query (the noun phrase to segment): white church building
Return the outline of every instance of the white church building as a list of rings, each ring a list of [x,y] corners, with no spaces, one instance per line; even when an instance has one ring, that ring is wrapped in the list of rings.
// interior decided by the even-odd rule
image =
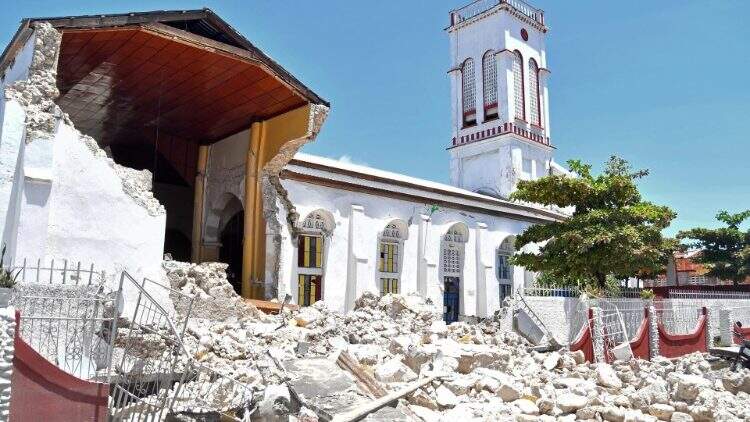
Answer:
[[[362,293],[418,293],[443,306],[446,321],[491,316],[511,293],[534,282],[534,274],[508,264],[516,236],[529,226],[565,219],[563,211],[508,200],[518,181],[569,172],[554,162],[550,138],[548,76],[543,12],[518,0],[477,1],[450,13],[449,38],[452,132],[447,139],[451,185],[438,183],[298,152],[302,145],[316,139],[330,105],[208,9],[52,18],[26,19],[0,58],[0,214],[9,265],[53,259],[91,262],[111,273],[124,270],[142,277],[159,278],[163,253],[191,262],[218,261],[227,262],[229,279],[243,296],[264,299],[291,297],[291,302],[305,307],[323,299],[333,309],[348,310]]]

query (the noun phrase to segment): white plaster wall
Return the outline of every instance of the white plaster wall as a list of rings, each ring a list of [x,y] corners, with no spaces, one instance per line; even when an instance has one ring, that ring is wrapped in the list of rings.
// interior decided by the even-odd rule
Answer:
[[[206,186],[204,204],[204,214],[205,218],[204,231],[204,242],[217,242],[221,225],[220,217],[226,203],[226,194],[231,194],[240,200],[244,207],[245,195],[245,169],[250,140],[249,129],[230,136],[210,146],[206,174]]]
[[[576,318],[575,314],[578,312],[579,298],[553,297],[527,297],[525,299],[529,306],[539,318],[556,340],[561,344],[567,344],[570,338],[572,328],[571,324]]]
[[[19,160],[24,148],[25,124],[26,113],[21,105],[15,100],[5,100],[5,87],[17,81],[27,79],[30,65],[32,61],[36,34],[32,34],[16,55],[11,65],[5,69],[4,73],[0,79],[0,217],[3,231],[2,242],[7,248],[6,263],[12,261],[16,253],[16,235],[18,223],[18,212],[23,184],[14,182],[23,178],[23,170]]]
[[[402,247],[400,287],[402,293],[418,292],[417,281],[419,230],[418,225],[422,215],[429,215],[429,205],[363,193],[336,189],[283,178],[282,183],[302,219],[313,210],[323,209],[331,213],[335,222],[333,233],[326,241],[324,261],[324,277],[323,298],[331,308],[341,310],[347,308],[346,295],[348,283],[355,283],[357,296],[367,291],[379,294],[379,274],[377,270],[377,249],[380,232],[392,219],[400,219],[408,223],[409,236]],[[427,297],[441,307],[443,302],[442,272],[440,266],[442,237],[451,225],[461,221],[468,226],[469,236],[464,245],[461,300],[461,313],[466,316],[476,316],[478,312],[477,301],[477,273],[483,264],[491,268],[485,269],[488,309],[479,309],[481,316],[490,315],[500,308],[494,256],[498,247],[507,236],[519,233],[529,226],[527,222],[489,215],[475,214],[448,208],[441,208],[430,217],[426,225],[425,254]],[[292,241],[287,224],[282,216],[282,245],[280,258],[279,295],[291,294],[295,304],[297,300],[296,246]],[[351,205],[361,207],[361,213],[357,215],[353,229],[355,246],[349,249]],[[480,222],[486,225],[480,244],[482,260],[478,264],[476,233]],[[350,250],[354,250],[357,258],[356,277],[347,264]],[[519,275],[517,282],[522,283],[523,269],[519,268],[513,272]]]
[[[516,187],[518,180],[534,180],[547,174],[549,162],[552,158],[552,152],[549,148],[536,145],[531,142],[520,139],[512,135],[504,135],[450,149],[451,163],[451,180],[454,185],[474,192],[481,192],[507,198]],[[523,159],[531,160],[532,166],[532,171],[528,173],[523,171]]]
[[[23,187],[23,174],[22,157],[25,145],[24,141],[25,133],[25,121],[26,115],[21,105],[16,100],[5,100],[4,96],[0,96],[0,218],[2,222],[2,242],[7,248],[6,264],[13,261],[16,254],[16,244],[20,206]]]
[[[93,263],[97,271],[105,271],[111,288],[116,288],[119,279],[115,277],[125,269],[138,280],[145,277],[160,281],[166,216],[163,212],[152,214],[124,191],[122,181],[110,160],[96,154],[81,138],[80,132],[61,122],[53,140],[37,140],[27,145],[24,157],[24,176],[17,237],[17,263],[24,258],[33,262],[39,259],[47,263],[54,259],[59,263],[64,259],[82,262],[84,266]],[[136,294],[131,285],[126,284],[125,296],[126,312],[131,310]],[[166,292],[155,290],[151,293],[162,303],[169,303]]]
[[[0,86],[4,92],[5,87],[19,80],[23,80],[28,78],[28,71],[33,59],[33,52],[37,34],[33,33],[32,34],[21,49],[16,55],[11,65],[6,69],[0,81]]]

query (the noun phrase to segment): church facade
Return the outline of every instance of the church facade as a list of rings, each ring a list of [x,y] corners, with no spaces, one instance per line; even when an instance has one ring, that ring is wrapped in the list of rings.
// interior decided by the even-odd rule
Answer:
[[[518,0],[476,2],[450,12],[447,32],[450,48],[452,131],[446,143],[451,184],[444,184],[300,153],[300,147],[316,138],[327,116],[329,104],[208,9],[26,19],[0,57],[0,213],[6,267],[31,262],[80,262],[113,275],[125,270],[138,277],[160,279],[163,254],[186,262],[222,261],[228,264],[227,275],[237,291],[247,298],[285,300],[305,307],[322,299],[334,309],[349,310],[361,293],[416,292],[443,306],[446,321],[493,315],[505,297],[534,281],[534,274],[509,264],[515,237],[529,226],[566,218],[562,211],[508,200],[518,181],[568,172],[554,162],[550,139],[544,13]]]
[[[503,299],[524,286],[532,284],[536,275],[508,263],[516,236],[529,226],[565,218],[561,212],[533,205],[513,203],[507,199],[519,180],[534,179],[549,174],[568,174],[552,159],[553,148],[550,144],[545,40],[546,32],[542,11],[514,2],[496,1],[481,9],[464,8],[451,11],[448,32],[452,65],[448,73],[451,81],[452,133],[447,146],[450,157],[451,185],[443,184],[315,156],[299,153],[282,170],[273,192],[283,192],[283,197],[271,194],[266,214],[266,254],[265,271],[266,294],[282,299],[289,294],[293,303],[305,306],[324,299],[328,306],[344,311],[352,308],[356,298],[366,291],[379,294],[416,292],[443,306],[445,319],[452,322],[462,317],[488,317],[500,308]],[[234,149],[220,143],[211,148]]]

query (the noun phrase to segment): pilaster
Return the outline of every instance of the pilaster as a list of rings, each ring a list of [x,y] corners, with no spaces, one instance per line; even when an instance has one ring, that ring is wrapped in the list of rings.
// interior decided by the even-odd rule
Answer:
[[[659,346],[658,316],[655,310],[653,303],[649,303],[647,307],[648,311],[649,321],[649,337],[650,359],[654,359],[656,357],[660,355]]]
[[[417,292],[423,297],[427,297],[428,290],[427,287],[427,263],[425,254],[426,252],[426,248],[427,230],[428,232],[430,217],[421,213],[417,220],[419,225],[418,228],[418,249],[417,253],[418,257],[417,272]]]
[[[345,310],[349,311],[353,309],[355,300],[360,293],[358,271],[363,259],[360,252],[360,245],[357,239],[361,236],[359,225],[364,213],[364,207],[360,205],[351,205],[349,219],[348,237],[347,260],[346,300],[345,306]]]
[[[514,53],[509,50],[502,50],[496,53],[496,60],[498,84],[498,116],[500,122],[512,122],[515,116],[514,105],[514,80],[512,66],[514,57]]]
[[[540,100],[542,104],[540,108],[542,112],[541,120],[546,138],[551,139],[550,130],[549,107],[549,95],[548,80],[551,73],[548,69],[542,67],[539,71],[539,87],[541,96]]]

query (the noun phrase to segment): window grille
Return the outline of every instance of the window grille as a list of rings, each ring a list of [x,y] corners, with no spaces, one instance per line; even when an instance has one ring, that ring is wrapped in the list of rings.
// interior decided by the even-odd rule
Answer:
[[[512,275],[510,261],[509,263],[510,255],[508,252],[502,252],[502,251],[498,253],[497,260],[497,276],[499,280],[510,280]]]
[[[485,117],[488,118],[492,118],[497,117],[498,113],[497,84],[497,73],[496,60],[494,51],[488,51],[483,58],[483,97]]]
[[[523,57],[517,50],[514,54],[513,66],[514,84],[514,95],[515,117],[519,119],[525,120],[525,105],[523,75]]]
[[[464,123],[469,124],[476,122],[476,90],[474,72],[474,63],[472,59],[467,59],[464,63],[462,71],[462,91],[463,107]]]
[[[460,257],[461,259],[460,252],[458,246],[454,245],[447,245],[443,250],[443,269],[444,273],[449,274],[456,274],[460,273]]]
[[[529,75],[528,77],[530,101],[530,123],[541,127],[541,116],[539,90],[539,72],[536,60],[532,59],[529,62]]]

